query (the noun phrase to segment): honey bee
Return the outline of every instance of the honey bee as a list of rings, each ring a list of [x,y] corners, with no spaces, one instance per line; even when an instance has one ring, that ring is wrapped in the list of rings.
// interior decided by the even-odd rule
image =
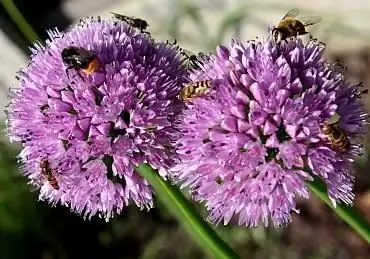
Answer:
[[[329,140],[332,144],[334,148],[340,152],[346,152],[350,147],[350,141],[348,137],[345,132],[341,129],[338,122],[333,122],[335,123],[329,123],[323,126],[322,128],[322,132],[327,136]]]
[[[54,189],[59,190],[59,185],[55,176],[55,170],[51,168],[49,160],[48,160],[44,158],[44,159],[41,160],[40,164],[41,172],[45,177],[50,184]]]
[[[149,25],[148,24],[145,20],[139,18],[131,17],[124,15],[111,12],[112,15],[113,13],[113,17],[117,19],[125,22],[131,26],[140,30],[140,32],[149,34],[149,32],[145,31]]]
[[[184,85],[184,88],[181,89],[180,93],[178,98],[182,101],[187,101],[193,98],[207,93],[211,89],[211,85],[212,81],[210,80],[202,80],[204,81],[200,81],[187,84]]]
[[[61,56],[64,63],[67,67],[66,72],[70,69],[74,69],[81,70],[87,75],[90,75],[98,70],[100,66],[100,64],[97,58],[94,53],[81,47],[71,46],[64,48],[61,53]]]
[[[277,42],[284,40],[291,37],[295,37],[299,35],[303,35],[309,33],[305,29],[306,26],[310,26],[318,23],[321,21],[321,17],[317,16],[303,17],[298,19],[297,17],[299,13],[299,9],[292,9],[284,16],[275,28],[271,32],[274,39]]]

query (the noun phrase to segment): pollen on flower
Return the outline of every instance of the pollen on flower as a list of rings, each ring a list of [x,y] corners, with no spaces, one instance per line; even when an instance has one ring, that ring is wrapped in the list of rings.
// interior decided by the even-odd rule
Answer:
[[[179,117],[176,125],[177,131],[172,137],[180,160],[171,170],[174,177],[183,187],[188,186],[195,199],[203,202],[210,213],[209,218],[212,222],[218,223],[222,221],[226,224],[236,215],[239,224],[255,227],[262,223],[267,226],[270,221],[276,226],[283,226],[290,222],[292,211],[299,212],[295,202],[298,197],[309,198],[309,193],[305,181],[312,180],[314,176],[320,177],[328,186],[328,193],[334,204],[341,201],[349,204],[353,203],[353,176],[351,166],[354,156],[361,153],[361,145],[355,140],[364,134],[364,126],[367,122],[367,117],[359,98],[362,93],[360,87],[347,82],[336,66],[328,63],[321,57],[325,47],[313,40],[305,46],[299,38],[277,43],[269,39],[265,41],[250,41],[246,45],[233,40],[229,47],[219,46],[215,54],[199,69],[193,72],[189,77],[195,81],[205,78],[213,81],[213,87],[207,95],[193,98]],[[336,134],[325,134],[322,129],[326,125],[331,125]],[[348,140],[350,145],[343,143]]]
[[[182,64],[181,55],[177,49],[165,43],[157,43],[147,35],[141,33],[123,22],[97,19],[85,19],[66,33],[49,31],[50,39],[46,41],[46,45],[36,44],[32,50],[31,60],[28,66],[18,73],[19,87],[11,90],[8,109],[7,129],[10,140],[22,142],[23,149],[19,156],[23,162],[22,171],[30,180],[30,184],[40,189],[40,199],[48,201],[53,204],[60,203],[87,217],[97,214],[107,219],[120,212],[129,204],[134,203],[139,207],[148,209],[153,206],[152,191],[146,180],[134,172],[134,167],[145,161],[155,168],[165,177],[171,162],[167,136],[171,130],[173,117],[182,103],[176,98],[184,81],[185,72]],[[42,161],[48,161],[48,170],[43,166]]]

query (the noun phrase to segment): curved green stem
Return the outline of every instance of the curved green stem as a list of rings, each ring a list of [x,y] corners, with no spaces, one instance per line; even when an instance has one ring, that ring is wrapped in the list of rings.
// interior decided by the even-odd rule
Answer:
[[[143,164],[135,169],[139,173],[152,185],[156,192],[156,195],[159,199],[173,214],[198,243],[204,250],[207,253],[213,258],[239,258],[237,254],[231,249],[201,217],[197,212],[192,204],[186,199],[178,188],[171,185],[168,181],[164,181],[159,175],[158,172],[146,164]]]
[[[370,223],[365,220],[354,208],[347,206],[343,204],[338,204],[334,207],[327,195],[327,189],[325,184],[319,179],[314,178],[316,179],[312,182],[307,182],[308,186],[311,190],[314,193],[330,207],[348,224],[361,236],[370,244]]]
[[[22,33],[27,39],[30,43],[32,43],[40,38],[38,36],[33,29],[27,22],[24,17],[16,6],[13,2],[12,0],[1,0],[2,5],[13,21],[17,26]]]

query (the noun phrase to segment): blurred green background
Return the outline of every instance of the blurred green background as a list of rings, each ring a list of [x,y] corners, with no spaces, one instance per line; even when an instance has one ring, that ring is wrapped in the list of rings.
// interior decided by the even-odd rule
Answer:
[[[47,259],[64,258],[206,258],[196,245],[172,217],[158,203],[156,208],[148,212],[141,212],[135,207],[128,207],[122,215],[107,223],[97,217],[87,222],[64,207],[51,207],[46,203],[37,201],[37,194],[30,191],[25,179],[19,175],[16,157],[20,150],[19,146],[10,144],[7,138],[2,133],[0,142],[0,259],[37,258]],[[81,16],[104,13],[106,17],[110,11],[137,16],[149,20],[151,33],[161,39],[176,39],[184,46],[194,51],[209,51],[232,36],[243,39],[251,39],[266,32],[266,27],[274,24],[288,10],[299,6],[276,1],[271,5],[242,1],[209,1],[161,0],[162,4],[153,11],[152,6],[157,2],[149,0],[138,3],[134,1],[107,1],[101,0],[91,4],[85,0],[63,1],[33,0],[35,1],[17,0],[15,2],[38,35],[45,38],[45,30],[57,26],[62,29]],[[235,225],[219,226],[216,231],[244,258],[283,258],[292,259],[305,258],[309,259],[330,258],[370,258],[370,247],[328,208],[313,195],[309,201],[299,201],[301,215],[294,215],[293,223],[282,229],[265,228],[247,229]],[[363,25],[353,26],[346,24],[344,18],[335,14],[335,10],[323,6],[320,15],[326,14],[327,22],[317,29],[313,29],[320,37],[321,41],[329,42],[327,56],[331,60],[339,60],[348,67],[347,76],[353,82],[363,81],[367,89],[370,82],[370,51],[366,43],[370,37]],[[365,152],[364,156],[356,161],[356,207],[370,221],[370,199],[369,152]],[[11,46],[0,46],[4,53],[4,48],[13,48],[21,51],[24,55],[28,55],[28,40],[17,28],[4,9],[0,7],[0,28],[3,36],[8,38]],[[5,97],[6,88],[15,85],[5,85],[19,67],[14,69],[1,59],[0,70],[9,69],[10,73],[0,74],[0,83]],[[276,8],[276,13],[267,16],[261,15],[262,11],[268,11]],[[365,9],[358,0],[351,5],[359,4],[358,9]],[[365,97],[366,108],[370,107],[370,99]],[[197,205],[202,213],[206,215],[201,206]],[[362,42],[361,48],[354,42]],[[246,32],[246,28],[252,25],[251,29]],[[22,61],[21,54],[17,54]]]

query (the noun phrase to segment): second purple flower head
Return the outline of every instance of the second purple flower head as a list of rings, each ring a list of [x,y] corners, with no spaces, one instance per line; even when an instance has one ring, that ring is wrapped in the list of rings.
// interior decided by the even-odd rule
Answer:
[[[320,178],[327,184],[329,196],[334,204],[340,201],[351,204],[354,198],[353,189],[353,176],[351,166],[354,156],[361,152],[361,146],[355,139],[364,134],[364,126],[367,122],[367,116],[359,100],[361,93],[360,86],[347,83],[336,67],[326,62],[322,57],[324,46],[314,41],[304,45],[300,39],[294,39],[277,43],[270,39],[263,42],[253,41],[243,44],[232,40],[229,48],[220,45],[215,54],[190,76],[193,81],[210,80],[210,90],[205,95],[191,99],[186,110],[182,114],[177,124],[178,132],[174,137],[180,159],[179,163],[172,170],[177,181],[189,187],[195,199],[204,202],[210,213],[209,219],[217,223],[223,221],[226,225],[236,214],[239,223],[248,226],[258,226],[261,222],[266,226],[270,220],[276,226],[284,225],[291,221],[292,210],[298,212],[296,201],[298,197],[309,198],[309,192],[306,183],[316,176]]]

